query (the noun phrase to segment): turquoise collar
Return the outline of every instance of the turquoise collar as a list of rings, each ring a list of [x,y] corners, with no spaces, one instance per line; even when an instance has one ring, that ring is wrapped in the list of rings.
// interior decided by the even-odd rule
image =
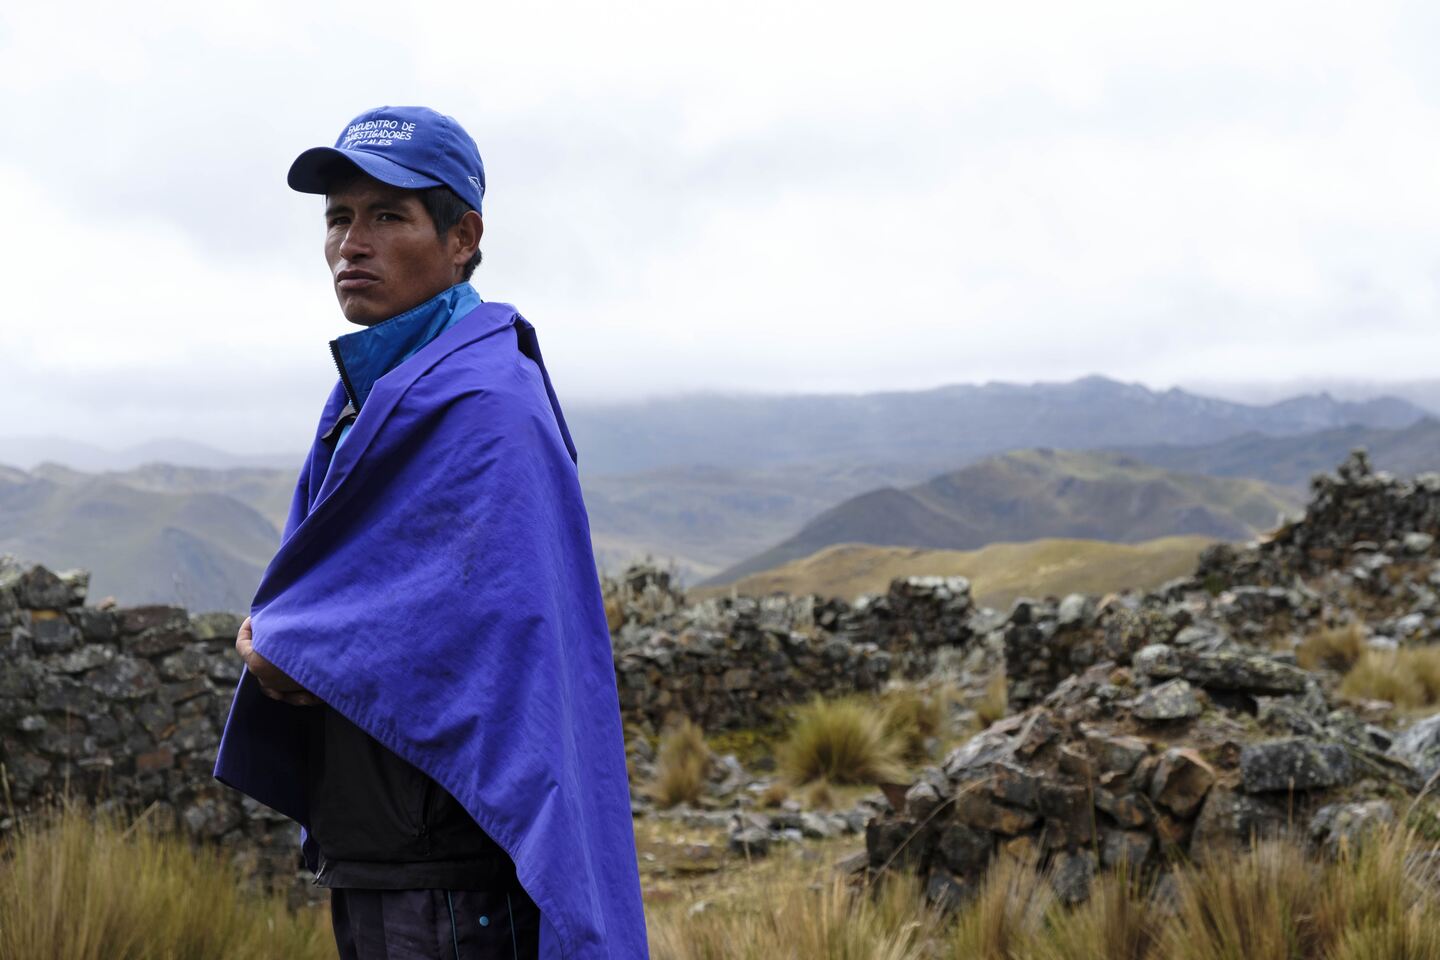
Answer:
[[[469,282],[461,282],[411,309],[360,331],[344,335],[330,342],[331,351],[351,405],[357,413],[370,393],[375,381],[396,367],[482,303],[481,299]]]

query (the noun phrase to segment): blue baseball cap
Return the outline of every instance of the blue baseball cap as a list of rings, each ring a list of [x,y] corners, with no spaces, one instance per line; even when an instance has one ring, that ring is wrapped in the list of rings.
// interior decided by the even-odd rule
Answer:
[[[348,123],[332,147],[317,147],[302,152],[291,165],[287,178],[290,187],[299,192],[325,194],[337,174],[356,168],[381,182],[407,189],[422,189],[445,185],[479,213],[485,188],[484,167],[475,142],[456,120],[423,106],[382,106],[360,114]]]

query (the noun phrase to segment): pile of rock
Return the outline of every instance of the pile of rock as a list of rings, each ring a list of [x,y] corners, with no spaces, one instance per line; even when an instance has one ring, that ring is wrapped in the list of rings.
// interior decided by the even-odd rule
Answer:
[[[1149,675],[1102,663],[1066,681],[1041,705],[1005,718],[953,751],[940,767],[928,768],[895,808],[871,822],[867,829],[868,864],[873,869],[904,868],[925,874],[930,897],[949,904],[969,897],[993,858],[1001,853],[1050,862],[1061,898],[1083,900],[1097,869],[1127,862],[1136,869],[1156,866],[1181,852],[1198,858],[1282,829],[1305,830],[1319,843],[1353,842],[1370,825],[1394,820],[1393,797],[1414,793],[1427,771],[1413,767],[1417,744],[1392,744],[1388,734],[1341,710],[1331,709],[1302,672],[1270,658],[1226,653],[1146,660]],[[1235,693],[1252,697],[1260,706],[1255,714],[1223,707]],[[1440,743],[1440,724],[1430,722],[1414,739]]]
[[[1396,816],[1395,800],[1412,796],[1440,772],[1440,714],[1396,734],[1386,727],[1388,703],[1346,705],[1334,698],[1335,676],[1300,669],[1292,649],[1302,636],[1335,623],[1360,623],[1374,647],[1429,643],[1440,637],[1440,565],[1432,558],[1440,523],[1440,476],[1405,482],[1372,473],[1357,455],[1333,478],[1317,478],[1311,511],[1264,543],[1208,551],[1197,574],[1146,595],[1019,602],[980,639],[1003,649],[1013,702],[1029,707],[977,735],[910,786],[904,798],[867,827],[868,864],[874,870],[898,867],[923,872],[932,898],[950,903],[967,897],[996,855],[1035,856],[1050,863],[1061,897],[1082,900],[1097,869],[1126,861],[1137,867],[1158,865],[1177,852],[1199,857],[1283,828],[1302,832],[1331,849]],[[972,629],[987,615],[977,610]]]

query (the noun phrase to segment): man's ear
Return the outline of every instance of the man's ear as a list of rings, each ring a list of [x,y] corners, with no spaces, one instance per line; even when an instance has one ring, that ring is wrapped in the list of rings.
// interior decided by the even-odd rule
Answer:
[[[454,228],[456,247],[454,254],[454,262],[456,266],[463,266],[472,258],[479,246],[483,231],[483,220],[477,211],[469,210],[461,218]]]

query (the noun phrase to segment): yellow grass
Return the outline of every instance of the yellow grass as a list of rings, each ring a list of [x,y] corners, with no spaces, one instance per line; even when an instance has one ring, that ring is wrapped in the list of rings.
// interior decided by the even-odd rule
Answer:
[[[659,747],[655,780],[650,792],[660,807],[670,807],[682,802],[694,803],[703,791],[711,755],[700,727],[687,719],[662,735]]]
[[[0,957],[69,960],[254,960],[282,957],[292,960],[334,960],[336,953],[327,912],[315,908],[292,913],[281,896],[244,893],[232,864],[218,851],[193,849],[183,838],[154,831],[142,823],[127,828],[107,815],[92,819],[79,809],[66,808],[44,823],[29,826],[6,842],[0,865]]]
[[[805,784],[819,779],[838,784],[871,784],[900,781],[905,775],[901,760],[903,749],[901,742],[887,731],[883,714],[879,708],[858,699],[822,700],[818,698],[796,710],[792,729],[777,750],[777,760],[780,768],[794,784]]]
[[[885,692],[880,701],[880,715],[885,732],[900,743],[903,759],[915,761],[926,757],[925,745],[927,740],[940,736],[951,692],[944,688],[926,692],[909,686]]]
[[[986,727],[1004,717],[1008,712],[1008,689],[1005,671],[1001,669],[992,674],[985,687],[984,695],[974,706],[979,721],[982,727]]]
[[[1440,704],[1440,644],[1423,647],[1403,647],[1393,651],[1366,650],[1341,681],[1340,694],[1351,699],[1372,699],[1389,701],[1402,710],[1421,710]]]
[[[1306,637],[1295,651],[1299,665],[1308,670],[1325,668],[1341,672],[1348,671],[1366,652],[1366,638],[1363,626],[1357,622],[1343,626],[1323,629]]]
[[[770,870],[727,900],[716,898],[695,913],[683,902],[652,909],[648,923],[655,960],[716,960],[733,957],[784,960],[848,960],[861,957],[944,960],[1440,960],[1440,878],[1425,857],[1434,850],[1409,829],[1383,828],[1360,850],[1344,850],[1336,860],[1315,859],[1301,840],[1272,840],[1192,866],[1180,865],[1167,893],[1123,872],[1097,877],[1089,901],[1069,909],[1054,896],[1047,873],[1015,858],[998,857],[973,899],[946,917],[924,907],[915,878],[890,875],[878,892],[849,890],[822,867],[808,867],[797,857],[781,870]]]
[[[1045,539],[1021,543],[991,544],[974,551],[960,551],[878,546],[851,543],[831,546],[782,566],[745,577],[734,584],[691,591],[696,598],[714,594],[763,595],[778,591],[798,595],[813,593],[850,600],[863,593],[884,593],[893,578],[915,575],[966,576],[979,603],[998,608],[1007,607],[1017,596],[1061,596],[1074,592],[1103,594],[1127,588],[1148,589],[1193,572],[1199,553],[1213,541],[1200,537],[1165,537],[1132,545],[1073,539]]]
[[[1000,856],[973,900],[947,917],[925,907],[917,879],[892,873],[877,889],[853,890],[829,869],[830,858],[807,860],[797,849],[742,867],[728,890],[711,888],[706,909],[678,897],[650,906],[648,921],[655,960],[1312,960],[1440,960],[1440,867],[1435,846],[1402,826],[1382,828],[1358,849],[1343,848],[1336,859],[1318,859],[1298,840],[1277,839],[1194,866],[1181,866],[1164,895],[1125,875],[1101,875],[1087,904],[1066,909],[1051,892],[1049,877],[1028,863]],[[215,851],[197,850],[178,837],[68,809],[6,841],[0,861],[0,958],[82,960],[234,960],[335,958],[328,922],[322,910],[288,911],[280,897],[246,894],[229,862]]]

